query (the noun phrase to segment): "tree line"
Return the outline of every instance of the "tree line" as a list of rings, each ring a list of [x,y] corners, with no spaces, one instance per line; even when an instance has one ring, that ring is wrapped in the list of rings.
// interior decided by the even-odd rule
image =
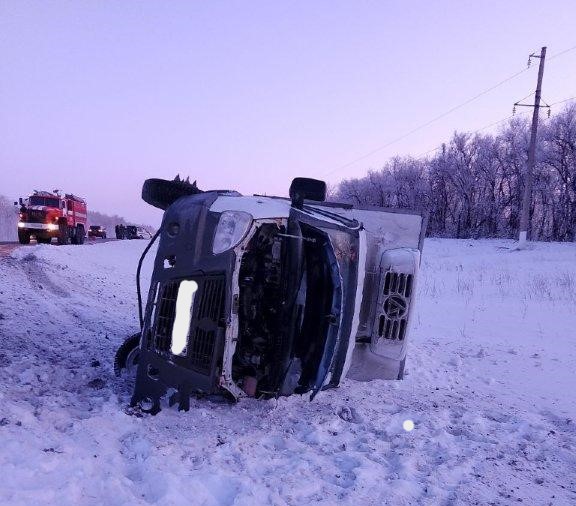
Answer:
[[[335,192],[334,198],[358,204],[417,209],[429,213],[428,236],[463,238],[517,237],[530,133],[530,121],[525,118],[517,117],[511,119],[497,134],[457,133],[431,156],[422,158],[404,157],[391,158],[380,170],[371,170],[365,177],[341,181]],[[551,118],[540,123],[537,148],[531,209],[531,236],[533,240],[558,241],[576,241],[576,104],[572,103]]]

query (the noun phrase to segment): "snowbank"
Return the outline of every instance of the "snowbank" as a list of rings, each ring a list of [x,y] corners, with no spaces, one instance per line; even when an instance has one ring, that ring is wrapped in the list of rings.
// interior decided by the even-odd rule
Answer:
[[[0,503],[15,505],[44,504],[200,504],[204,505],[303,504],[518,504],[574,504],[576,500],[574,469],[576,465],[576,394],[574,390],[576,306],[576,247],[572,244],[536,244],[534,250],[510,253],[508,241],[426,240],[418,305],[405,381],[346,382],[340,389],[321,393],[313,403],[305,397],[284,398],[277,401],[244,401],[232,406],[194,400],[188,414],[165,408],[157,417],[138,416],[127,409],[131,386],[113,376],[112,356],[123,338],[138,329],[133,273],[145,241],[113,242],[83,247],[34,246],[18,249],[11,258],[0,260],[0,438]],[[416,428],[408,433],[402,428],[405,420],[413,420]]]

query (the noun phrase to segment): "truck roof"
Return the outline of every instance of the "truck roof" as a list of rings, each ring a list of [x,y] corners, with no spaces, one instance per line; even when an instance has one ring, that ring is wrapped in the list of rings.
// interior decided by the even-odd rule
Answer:
[[[81,203],[86,204],[86,201],[84,199],[73,194],[65,194],[63,195],[54,191],[34,190],[30,196],[38,196],[56,198],[61,199],[72,200]]]

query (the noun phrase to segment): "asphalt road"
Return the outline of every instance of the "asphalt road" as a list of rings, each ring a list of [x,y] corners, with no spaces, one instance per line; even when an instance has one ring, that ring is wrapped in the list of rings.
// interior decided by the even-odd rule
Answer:
[[[2,258],[10,255],[12,251],[19,247],[24,247],[24,248],[37,245],[36,240],[32,239],[29,245],[22,245],[17,242],[0,242],[0,258]],[[88,246],[116,240],[117,239],[106,238],[108,239],[89,239],[87,238],[83,246]],[[52,241],[52,246],[57,246],[55,240]]]

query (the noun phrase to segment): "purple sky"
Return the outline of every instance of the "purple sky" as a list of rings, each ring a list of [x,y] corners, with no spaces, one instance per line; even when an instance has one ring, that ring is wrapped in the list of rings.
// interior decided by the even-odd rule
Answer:
[[[128,0],[36,1],[0,0],[0,193],[13,198],[36,188],[60,188],[86,197],[92,209],[123,215],[132,220],[156,224],[161,214],[140,201],[141,182],[148,177],[172,178],[176,173],[192,176],[202,188],[233,188],[245,193],[285,194],[294,175],[320,177],[388,142],[524,68],[528,54],[547,44],[549,57],[576,45],[576,1],[356,1],[224,2]],[[420,155],[449,137],[454,130],[475,130],[510,115],[513,102],[533,92],[537,72],[534,68],[487,95],[413,135],[357,163],[329,175],[329,183],[363,174],[396,154]],[[576,49],[548,62],[544,80],[544,98],[549,104],[576,95],[576,53]]]

